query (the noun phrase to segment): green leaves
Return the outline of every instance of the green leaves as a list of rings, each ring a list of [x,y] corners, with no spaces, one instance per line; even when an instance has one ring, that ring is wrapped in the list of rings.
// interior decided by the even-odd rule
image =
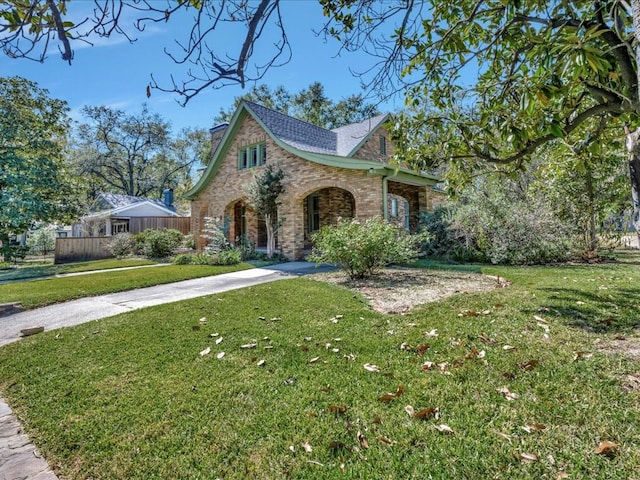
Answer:
[[[0,156],[2,163],[0,170],[0,236],[22,232],[40,222],[64,221],[74,214],[74,181],[63,156],[66,132],[68,127],[67,107],[65,102],[50,98],[47,91],[39,88],[36,84],[20,77],[0,78]]]

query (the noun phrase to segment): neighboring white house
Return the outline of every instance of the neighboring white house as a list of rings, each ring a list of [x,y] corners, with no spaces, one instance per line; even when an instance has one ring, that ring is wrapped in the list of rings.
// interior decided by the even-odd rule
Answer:
[[[154,199],[109,193],[100,193],[91,207],[88,215],[83,216],[79,222],[74,224],[70,232],[65,230],[58,233],[59,237],[70,236],[74,237],[99,236],[110,236],[126,232],[133,232],[138,229],[132,227],[133,219],[168,217],[182,217],[175,210],[173,206],[173,190],[165,190],[163,201]]]

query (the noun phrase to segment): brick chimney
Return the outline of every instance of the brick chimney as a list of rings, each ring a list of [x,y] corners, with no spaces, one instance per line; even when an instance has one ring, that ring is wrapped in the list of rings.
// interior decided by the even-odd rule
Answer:
[[[214,154],[219,145],[229,125],[228,123],[222,123],[210,129],[211,139],[211,158]]]

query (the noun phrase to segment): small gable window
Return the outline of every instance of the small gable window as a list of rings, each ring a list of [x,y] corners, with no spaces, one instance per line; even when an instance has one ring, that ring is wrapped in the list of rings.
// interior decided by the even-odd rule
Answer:
[[[380,154],[385,155],[386,155],[386,137],[382,136],[380,136],[379,139],[379,146]]]
[[[266,143],[257,144],[240,148],[239,150],[238,165],[238,169],[241,170],[253,168],[267,164],[266,163]]]

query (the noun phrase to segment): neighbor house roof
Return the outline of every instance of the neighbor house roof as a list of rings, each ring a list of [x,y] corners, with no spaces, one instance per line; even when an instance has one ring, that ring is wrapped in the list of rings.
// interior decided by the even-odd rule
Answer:
[[[159,200],[113,193],[108,193],[104,192],[99,194],[91,207],[89,216],[118,215],[125,215],[127,211],[142,207],[147,207],[158,212],[156,216],[181,216],[173,210],[167,207],[163,201]]]
[[[249,116],[253,117],[277,145],[296,156],[312,162],[335,167],[362,170],[368,170],[371,174],[378,175],[392,176],[410,183],[426,185],[436,184],[439,179],[434,176],[387,165],[377,160],[368,160],[353,157],[362,144],[376,132],[389,118],[388,114],[377,116],[367,120],[331,130],[320,127],[273,110],[252,102],[243,101],[236,111],[211,161],[194,187],[183,196],[188,199],[193,199],[208,183],[218,170],[230,147],[233,139],[239,129],[243,119]]]

